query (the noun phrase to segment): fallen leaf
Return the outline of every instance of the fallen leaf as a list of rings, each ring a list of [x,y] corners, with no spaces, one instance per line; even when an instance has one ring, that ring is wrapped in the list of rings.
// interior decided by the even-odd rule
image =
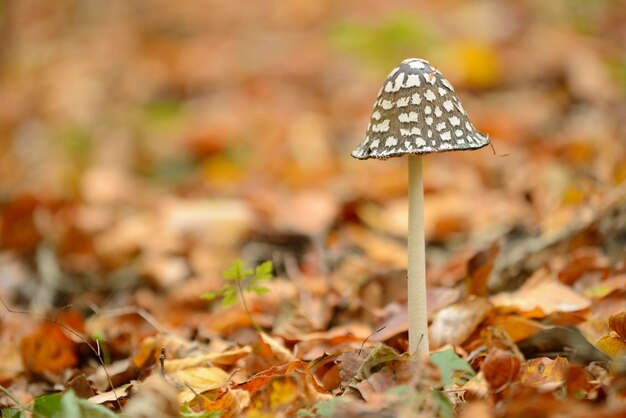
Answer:
[[[137,383],[136,381],[115,388],[108,391],[93,396],[89,398],[89,401],[98,404],[102,404],[108,402],[113,402],[119,399],[125,398],[129,396],[131,391],[136,387]]]
[[[462,387],[464,391],[464,398],[467,402],[471,402],[474,400],[487,399],[490,392],[490,388],[489,384],[486,380],[482,371],[480,371],[471,379],[465,383]]]
[[[440,377],[441,385],[446,386],[456,384],[461,386],[475,376],[475,372],[466,361],[462,359],[456,354],[452,348],[448,348],[448,349],[430,354],[430,361],[438,367],[440,371]]]
[[[324,353],[323,355],[315,359],[309,363],[311,371],[326,390],[330,392],[338,388],[341,384],[341,377],[338,365],[338,355],[331,355]]]
[[[219,353],[210,353],[186,358],[166,360],[164,364],[165,370],[167,372],[174,372],[192,367],[196,367],[206,364],[225,366],[233,365],[236,361],[249,355],[252,351],[251,347],[246,346],[240,348],[229,350]]]
[[[196,401],[189,403],[195,406],[195,402],[200,404],[203,410],[210,412],[220,412],[220,418],[229,418],[241,416],[242,411],[246,409],[250,403],[250,394],[247,390],[228,388],[223,388],[214,398],[211,393],[205,392],[198,397]]]
[[[371,232],[363,228],[351,227],[346,230],[352,241],[366,253],[371,262],[389,268],[406,269],[407,265],[407,257],[406,246],[391,238]]]
[[[488,282],[490,274],[493,269],[495,261],[500,251],[499,243],[495,242],[487,249],[479,252],[472,257],[468,262],[467,272],[470,282],[470,286],[469,293],[481,297],[487,296],[488,286]]]
[[[626,341],[620,337],[616,335],[608,335],[602,337],[597,341],[595,345],[612,359],[615,360],[619,360],[626,356]]]
[[[24,364],[22,359],[19,340],[11,338],[2,338],[0,341],[0,383],[9,381],[16,377],[24,371]]]
[[[467,299],[445,308],[435,314],[430,329],[430,334],[431,348],[436,349],[446,344],[460,345],[473,333],[476,328],[486,317],[493,307],[486,298],[471,297]]]
[[[610,329],[614,331],[623,339],[626,339],[626,310],[621,312],[617,313],[610,316],[608,321]]]
[[[252,377],[247,381],[234,386],[233,389],[241,389],[250,393],[250,405],[247,411],[247,416],[264,416],[269,413],[275,414],[282,413],[288,416],[295,413],[298,409],[310,407],[319,401],[331,398],[325,389],[319,384],[311,373],[307,364],[299,360],[295,360],[287,364],[273,367]]]
[[[503,292],[490,297],[490,301],[497,307],[515,307],[523,311],[531,311],[539,307],[545,315],[557,312],[570,312],[582,310],[588,308],[591,304],[590,300],[583,296],[575,292],[569,287],[562,284],[544,269],[537,272],[520,287],[517,291],[511,292]]]
[[[523,364],[520,381],[523,385],[551,390],[563,383],[566,379],[569,366],[567,359],[559,357],[553,360],[545,357],[528,360]]]
[[[24,337],[21,342],[20,349],[23,364],[32,372],[37,373],[48,372],[55,373],[59,373],[78,364],[78,358],[77,353],[78,345],[73,341],[67,337],[60,326],[54,323],[44,322],[39,327],[34,334]]]
[[[568,395],[573,398],[579,399],[582,397],[590,398],[589,397],[594,388],[594,385],[591,381],[592,377],[590,373],[586,371],[583,367],[575,365],[570,365],[568,371],[566,384],[567,386]]]
[[[406,353],[400,354],[391,347],[379,344],[367,352],[367,356],[361,361],[361,356],[358,351],[354,352],[349,363],[340,366],[340,373],[343,382],[346,386],[343,396],[352,398],[363,399],[367,401],[374,401],[379,398],[381,393],[395,386],[422,381],[435,381],[433,376],[437,370],[427,362],[417,361]],[[354,368],[360,361],[360,366],[349,382],[344,381],[352,374]]]
[[[530,337],[517,343],[519,348],[527,358],[548,356],[546,357],[554,357],[559,356],[568,358],[572,362],[584,364],[588,364],[594,361],[604,361],[608,360],[607,356],[590,343],[576,328],[558,327],[551,327],[537,333]]]
[[[482,365],[481,370],[492,391],[497,393],[504,389],[512,383],[516,381],[519,374],[522,361],[515,353],[497,348],[489,352]]]
[[[288,363],[294,359],[293,353],[285,347],[285,345],[277,339],[270,336],[265,333],[260,333],[259,338],[254,350],[257,355],[259,361],[263,362],[267,367],[276,366]]]
[[[491,324],[496,327],[507,333],[513,342],[519,341],[529,337],[546,328],[544,325],[534,320],[514,315],[497,315],[497,313],[491,321]]]
[[[495,414],[491,405],[486,401],[473,401],[459,407],[459,418],[494,418]]]
[[[124,409],[124,415],[129,417],[138,418],[179,418],[180,396],[175,386],[171,384],[159,375],[153,375],[137,386],[137,390],[129,400]]]
[[[68,381],[66,384],[66,389],[69,389],[73,390],[77,397],[82,398],[88,399],[96,394],[95,390],[92,385],[92,384],[84,373],[79,373]]]
[[[178,396],[180,403],[185,403],[190,401],[196,397],[196,394],[201,393],[218,388],[225,384],[228,381],[230,374],[217,367],[188,367],[190,368],[181,369],[167,374],[166,376],[174,381],[179,389]],[[154,378],[161,377],[154,374]]]
[[[341,353],[337,358],[336,362],[338,365],[339,374],[342,384],[345,386],[354,379],[366,358],[368,357],[372,349],[373,348],[366,348],[362,349],[357,349]]]

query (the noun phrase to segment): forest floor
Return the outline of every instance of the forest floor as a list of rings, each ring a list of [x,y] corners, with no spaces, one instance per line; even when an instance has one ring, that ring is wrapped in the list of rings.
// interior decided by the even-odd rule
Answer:
[[[626,8],[607,1],[430,2],[384,1],[184,1],[90,2],[0,1],[0,405],[3,417],[309,417],[626,417],[626,127]],[[493,148],[428,156],[425,160],[425,213],[430,358],[408,357],[406,296],[407,160],[359,161],[349,155],[363,138],[379,85],[392,68],[411,55],[426,58],[452,82],[475,127],[491,136]]]

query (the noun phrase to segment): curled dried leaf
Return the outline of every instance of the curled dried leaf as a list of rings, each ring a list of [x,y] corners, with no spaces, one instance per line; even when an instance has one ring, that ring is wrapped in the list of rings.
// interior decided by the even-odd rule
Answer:
[[[486,358],[482,366],[482,372],[492,391],[498,392],[504,389],[516,380],[519,374],[521,366],[521,360],[515,353],[498,348],[494,348]]]
[[[626,310],[618,313],[611,315],[608,320],[610,329],[616,332],[622,339],[626,339]]]

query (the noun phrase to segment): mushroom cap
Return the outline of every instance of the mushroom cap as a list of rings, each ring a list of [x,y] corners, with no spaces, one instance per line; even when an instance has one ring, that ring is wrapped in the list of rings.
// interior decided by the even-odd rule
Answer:
[[[383,159],[410,154],[423,154],[449,151],[478,149],[489,144],[488,136],[477,131],[471,123],[452,86],[437,69],[424,60],[415,58],[406,59],[388,75],[379,91],[364,140],[352,153],[353,157],[360,159],[376,158]]]

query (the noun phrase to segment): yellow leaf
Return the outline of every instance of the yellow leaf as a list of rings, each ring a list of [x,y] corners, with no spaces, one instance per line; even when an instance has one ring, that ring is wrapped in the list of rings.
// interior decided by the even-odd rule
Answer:
[[[618,336],[614,334],[603,336],[597,341],[596,346],[604,352],[610,357],[614,360],[620,359],[626,355],[626,342]]]
[[[178,359],[166,360],[165,364],[164,364],[166,372],[173,372],[186,369],[187,368],[208,364],[215,365],[232,365],[238,360],[248,355],[253,350],[248,346],[230,350],[220,353],[210,353],[198,356]]]
[[[276,380],[271,383],[270,401],[270,405],[273,409],[284,405],[288,405],[296,399],[298,395],[298,387],[293,381],[289,380]]]
[[[568,359],[558,357],[553,360],[546,357],[528,360],[523,366],[520,380],[523,385],[539,388],[552,389],[565,381],[569,367]]]
[[[229,374],[217,367],[193,367],[174,372],[167,376],[172,378],[178,386],[183,388],[179,395],[179,401],[182,403],[188,402],[194,399],[197,393],[201,393],[218,388],[228,381]]]

